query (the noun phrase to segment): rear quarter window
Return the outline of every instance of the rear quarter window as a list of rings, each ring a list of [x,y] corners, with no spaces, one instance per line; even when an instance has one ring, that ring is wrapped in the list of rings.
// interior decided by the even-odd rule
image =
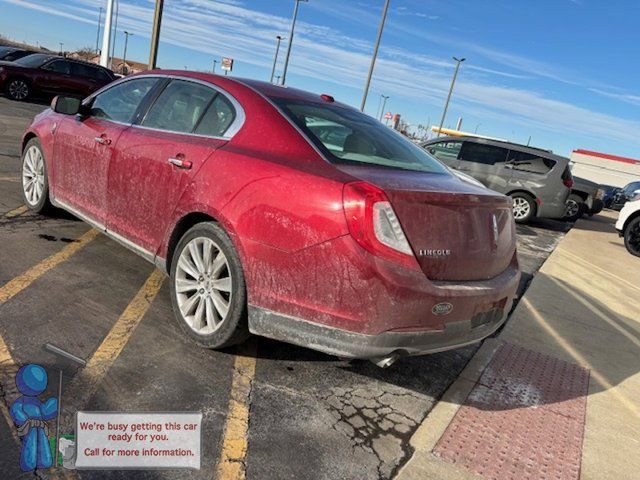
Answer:
[[[528,153],[520,151],[509,151],[509,162],[514,170],[523,171],[540,174],[546,174],[550,172],[556,164],[555,161],[536,154]]]

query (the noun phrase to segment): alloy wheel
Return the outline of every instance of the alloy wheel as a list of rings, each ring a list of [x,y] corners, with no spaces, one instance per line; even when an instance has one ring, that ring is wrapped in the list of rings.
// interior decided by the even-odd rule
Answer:
[[[635,222],[630,225],[626,234],[627,238],[626,239],[627,246],[632,254],[640,257],[640,222]]]
[[[209,335],[218,329],[226,319],[229,313],[233,291],[233,284],[228,260],[219,246],[211,239],[204,237],[197,237],[190,241],[181,252],[176,268],[174,284],[178,306],[183,319],[194,332],[201,335]]]
[[[531,208],[529,202],[525,198],[521,197],[514,197],[513,200],[513,215],[516,220],[521,220],[525,218],[530,214]]]
[[[40,150],[37,146],[33,145],[26,151],[23,161],[22,180],[23,188],[27,202],[31,207],[38,205],[43,195],[45,183],[44,164],[44,160]]]
[[[29,91],[28,85],[24,81],[20,80],[15,80],[10,83],[9,88],[9,92],[10,96],[16,100],[23,100],[28,97]]]
[[[566,207],[565,216],[569,218],[571,218],[575,216],[579,213],[580,207],[580,205],[575,201],[571,199],[569,199],[566,203]]]

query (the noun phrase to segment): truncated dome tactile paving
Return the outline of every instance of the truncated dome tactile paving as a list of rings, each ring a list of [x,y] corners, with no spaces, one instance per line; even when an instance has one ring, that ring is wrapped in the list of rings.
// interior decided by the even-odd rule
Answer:
[[[434,455],[488,479],[555,479],[570,480],[579,478],[581,462],[589,372],[580,366],[510,344],[502,344],[434,449]]]

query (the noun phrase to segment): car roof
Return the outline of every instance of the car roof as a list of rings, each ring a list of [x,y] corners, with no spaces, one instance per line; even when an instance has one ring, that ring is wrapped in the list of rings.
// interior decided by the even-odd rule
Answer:
[[[508,149],[521,151],[529,153],[539,153],[545,156],[556,160],[561,159],[568,162],[568,158],[555,154],[550,150],[543,149],[538,147],[529,146],[513,142],[488,138],[472,136],[442,136],[422,143],[423,146],[443,141],[467,141],[484,144],[502,147]]]

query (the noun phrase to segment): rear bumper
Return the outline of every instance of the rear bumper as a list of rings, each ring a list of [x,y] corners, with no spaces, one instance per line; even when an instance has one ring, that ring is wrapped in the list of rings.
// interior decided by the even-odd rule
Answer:
[[[386,332],[376,335],[369,335],[340,329],[284,315],[254,306],[249,306],[249,330],[255,334],[309,348],[340,357],[368,359],[396,354],[400,356],[413,356],[440,352],[461,347],[478,342],[495,332],[505,321],[513,303],[513,296],[505,304],[503,308],[479,314],[468,320],[445,324],[444,330],[409,332]]]

